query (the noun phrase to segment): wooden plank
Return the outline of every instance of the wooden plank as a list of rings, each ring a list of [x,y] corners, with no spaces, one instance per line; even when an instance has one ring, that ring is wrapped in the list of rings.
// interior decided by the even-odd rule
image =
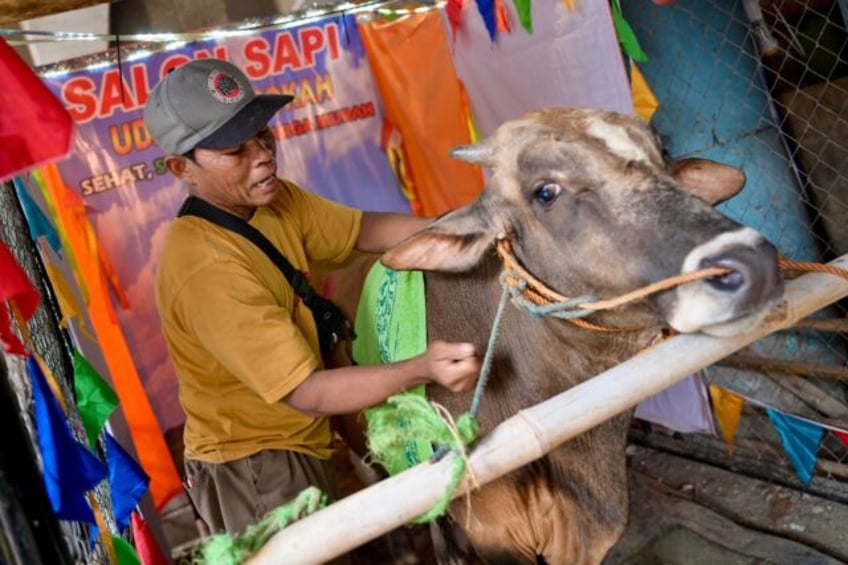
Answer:
[[[7,25],[34,18],[105,3],[110,0],[52,0],[48,1],[40,0],[0,0],[0,24]]]
[[[782,387],[791,392],[806,403],[811,407],[831,418],[840,419],[844,421],[848,421],[848,406],[842,403],[825,391],[806,380],[775,372],[768,372],[767,376]]]
[[[816,318],[810,318],[798,321],[793,327],[795,329],[800,329],[839,333],[848,333],[848,319],[844,318],[834,318],[830,319]]]
[[[778,359],[767,358],[752,354],[737,353],[719,361],[717,365],[726,366],[760,372],[781,372],[799,376],[838,379],[848,381],[848,368],[840,366],[817,364]]]
[[[634,443],[714,465],[736,472],[758,477],[773,483],[794,488],[802,488],[812,494],[848,504],[848,484],[814,475],[810,485],[804,487],[786,460],[780,458],[776,452],[781,448],[750,440],[738,439],[736,448],[731,455],[724,441],[706,436],[690,436],[680,438],[634,429],[630,429],[629,440]],[[763,447],[759,449],[753,449],[754,443],[760,443]],[[826,468],[819,466],[823,471],[827,472]]]

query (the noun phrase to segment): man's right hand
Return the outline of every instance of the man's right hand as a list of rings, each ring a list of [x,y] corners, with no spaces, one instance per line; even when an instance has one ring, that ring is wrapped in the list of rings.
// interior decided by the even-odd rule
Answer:
[[[434,341],[428,347],[424,355],[426,361],[427,375],[430,380],[453,392],[464,392],[472,389],[479,375],[481,365],[481,361],[473,344],[469,343],[456,343],[440,341]]]

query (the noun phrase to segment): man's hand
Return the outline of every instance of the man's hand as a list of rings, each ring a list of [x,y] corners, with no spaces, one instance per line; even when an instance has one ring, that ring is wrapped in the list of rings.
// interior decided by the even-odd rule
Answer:
[[[426,362],[428,379],[453,392],[464,392],[472,389],[479,375],[481,364],[480,359],[477,355],[474,345],[467,343],[452,343],[440,341],[435,341],[429,345],[424,355]]]

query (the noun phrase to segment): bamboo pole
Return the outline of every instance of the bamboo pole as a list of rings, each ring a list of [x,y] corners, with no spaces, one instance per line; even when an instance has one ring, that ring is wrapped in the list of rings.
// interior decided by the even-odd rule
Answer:
[[[539,458],[559,445],[666,388],[685,377],[721,359],[772,332],[789,327],[798,320],[827,305],[848,295],[848,281],[831,275],[812,273],[787,282],[783,306],[775,309],[760,326],[739,336],[720,338],[699,334],[679,335],[583,383],[530,408],[521,411],[498,426],[484,438],[469,456],[470,466],[478,482],[484,484]],[[435,505],[447,488],[455,455],[451,454],[435,464],[426,463],[360,491],[288,527],[274,536],[248,563],[252,565],[296,564],[325,562],[414,519]],[[844,268],[848,267],[848,254],[830,264]],[[462,485],[455,493],[460,496],[466,490]]]

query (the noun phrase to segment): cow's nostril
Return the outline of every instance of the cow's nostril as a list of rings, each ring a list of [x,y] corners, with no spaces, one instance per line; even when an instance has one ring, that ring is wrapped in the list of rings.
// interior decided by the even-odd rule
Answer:
[[[717,290],[727,292],[732,292],[740,289],[745,283],[745,276],[740,272],[734,270],[724,274],[706,278],[705,282]]]
[[[743,292],[750,282],[752,275],[750,264],[757,259],[750,249],[738,248],[713,257],[705,258],[700,262],[699,268],[703,269],[717,267],[728,269],[727,273],[706,278],[703,282],[718,291],[730,293]]]

